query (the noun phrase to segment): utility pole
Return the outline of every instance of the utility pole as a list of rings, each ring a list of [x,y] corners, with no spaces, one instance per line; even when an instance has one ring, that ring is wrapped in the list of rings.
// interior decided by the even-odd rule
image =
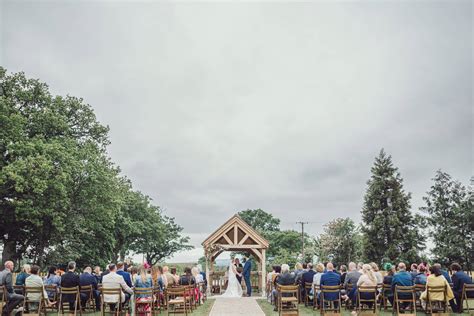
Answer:
[[[300,221],[295,223],[300,224],[301,224],[301,230],[302,246],[302,257],[303,263],[305,259],[304,258],[304,226],[305,224],[309,224],[309,222],[306,222]]]

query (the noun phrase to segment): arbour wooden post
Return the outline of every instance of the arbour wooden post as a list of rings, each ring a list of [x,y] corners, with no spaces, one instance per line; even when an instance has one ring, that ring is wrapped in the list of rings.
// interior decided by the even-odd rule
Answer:
[[[264,249],[262,249],[262,263],[261,272],[262,274],[261,279],[262,285],[261,283],[262,289],[262,296],[265,297],[266,297],[266,250]]]
[[[265,297],[266,275],[266,250],[269,245],[268,241],[263,237],[236,214],[225,223],[212,234],[202,242],[206,257],[206,272],[208,276],[208,289],[212,289],[212,283],[214,275],[214,259],[218,257],[223,251],[238,251],[247,252],[255,257],[257,266],[259,269],[259,276],[256,286],[261,288],[261,292]]]

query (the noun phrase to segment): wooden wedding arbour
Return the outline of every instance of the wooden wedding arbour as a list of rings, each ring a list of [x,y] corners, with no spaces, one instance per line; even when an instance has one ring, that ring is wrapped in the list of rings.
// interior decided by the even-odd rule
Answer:
[[[241,218],[236,214],[226,222],[207,238],[202,243],[205,252],[206,264],[206,274],[208,277],[208,289],[210,289],[213,283],[214,267],[214,261],[223,251],[231,251],[246,252],[254,257],[258,261],[253,264],[258,264],[259,278],[259,287],[263,295],[265,295],[266,261],[266,250],[269,246],[269,242],[264,238]]]

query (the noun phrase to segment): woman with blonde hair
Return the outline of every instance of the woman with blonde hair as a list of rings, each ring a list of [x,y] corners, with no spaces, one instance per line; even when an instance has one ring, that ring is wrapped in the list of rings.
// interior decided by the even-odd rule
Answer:
[[[357,302],[358,294],[358,288],[361,287],[376,287],[377,285],[377,279],[375,275],[371,265],[369,264],[363,264],[362,269],[362,274],[359,279],[357,283],[357,287],[355,287],[350,291],[349,295],[348,295],[352,302]],[[374,297],[375,293],[361,293],[361,298],[364,299],[374,299]]]
[[[314,288],[315,285],[318,289],[319,288],[321,280],[321,277],[324,273],[324,268],[325,270],[324,264],[320,263],[319,262],[316,266],[316,273],[313,277],[313,288]],[[315,298],[320,292],[320,290],[317,290],[317,293],[313,293],[313,289],[312,289],[311,290],[311,294],[315,295]]]
[[[135,289],[146,288],[153,288],[153,283],[152,278],[145,267],[142,265],[138,267],[136,278],[134,282]],[[140,304],[137,308],[137,315],[147,315],[150,311],[151,307],[147,303],[146,305]],[[151,299],[149,298],[151,297],[144,294],[138,294],[136,297],[136,302],[142,301]]]
[[[379,270],[379,269],[378,265],[374,262],[371,262],[370,265],[375,276],[377,280],[377,284],[383,284],[383,276]]]
[[[163,276],[162,271],[163,271],[161,266],[157,265],[155,265],[151,267],[151,276],[153,284],[153,287],[158,288],[161,290],[163,290],[164,289],[166,285]]]

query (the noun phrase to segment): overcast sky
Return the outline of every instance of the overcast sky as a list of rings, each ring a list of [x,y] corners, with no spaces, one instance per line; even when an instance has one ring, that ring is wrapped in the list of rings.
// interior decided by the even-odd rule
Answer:
[[[413,194],[412,204],[414,211],[418,208],[436,170],[441,168],[467,185],[473,172],[473,92],[472,27],[473,9],[471,1],[446,1],[246,2],[212,2],[36,1],[2,1],[1,12],[1,64],[11,72],[25,71],[27,75],[47,82],[54,93],[83,97],[94,108],[99,120],[110,127],[110,155],[139,190],[147,194],[183,227],[197,249],[175,256],[174,261],[194,260],[203,254],[199,243],[237,211],[249,208],[262,208],[280,218],[284,229],[297,229],[296,220],[310,221],[307,230],[314,235],[321,231],[323,223],[340,216],[360,221],[360,212],[372,161],[382,147],[392,156],[404,179],[405,189]]]

